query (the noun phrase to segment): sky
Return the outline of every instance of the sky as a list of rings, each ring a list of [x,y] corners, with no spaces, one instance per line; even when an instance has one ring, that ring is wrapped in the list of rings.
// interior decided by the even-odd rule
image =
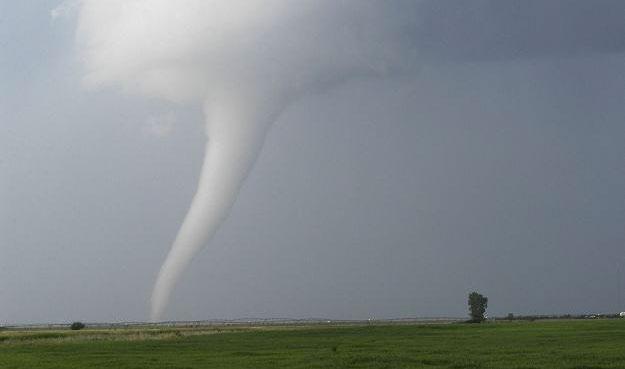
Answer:
[[[468,2],[426,0],[418,3],[398,1],[394,15],[415,19],[403,35],[417,66],[405,74],[355,80],[310,94],[288,106],[268,132],[265,144],[229,215],[207,247],[193,261],[176,288],[164,318],[179,320],[254,318],[306,318],[353,319],[467,315],[466,295],[474,289],[489,297],[488,315],[615,312],[625,310],[625,269],[625,2],[618,1],[509,1],[479,0]],[[201,107],[107,89],[86,89],[75,45],[76,22],[71,16],[52,19],[51,13],[61,2],[50,0],[23,2],[0,0],[0,324],[84,321],[146,321],[151,288],[195,193],[205,144]]]

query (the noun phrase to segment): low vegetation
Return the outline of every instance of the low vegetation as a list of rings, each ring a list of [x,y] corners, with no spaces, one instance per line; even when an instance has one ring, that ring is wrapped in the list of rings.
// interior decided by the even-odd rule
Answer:
[[[385,325],[291,327],[287,326],[170,328],[165,329],[143,328],[99,330],[18,331],[8,330],[0,333],[0,368],[22,369],[83,368],[147,369],[156,368],[272,368],[427,368],[474,369],[524,368],[613,369],[625,367],[625,320],[596,319],[563,321],[504,321],[492,323],[473,324]]]
[[[70,329],[73,330],[80,330],[85,328],[87,326],[84,323],[80,322],[74,322],[70,325]]]

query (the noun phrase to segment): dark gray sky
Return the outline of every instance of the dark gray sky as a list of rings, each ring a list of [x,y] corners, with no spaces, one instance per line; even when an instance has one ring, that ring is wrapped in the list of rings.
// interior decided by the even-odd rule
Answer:
[[[625,5],[622,1],[431,1],[396,12],[420,20],[405,34],[423,64],[409,76],[354,82],[305,98],[289,108],[271,130],[261,156],[230,215],[210,246],[196,259],[175,292],[167,319],[199,319],[253,317],[317,317],[356,319],[372,317],[464,316],[467,293],[475,289],[489,296],[489,314],[579,313],[625,310],[625,291],[618,307],[617,286],[619,264],[625,274]],[[0,322],[114,321],[146,319],[152,284],[196,189],[204,143],[200,108],[120,94],[116,91],[84,91],[73,51],[74,26],[71,20],[51,20],[50,12],[59,1],[0,2]]]

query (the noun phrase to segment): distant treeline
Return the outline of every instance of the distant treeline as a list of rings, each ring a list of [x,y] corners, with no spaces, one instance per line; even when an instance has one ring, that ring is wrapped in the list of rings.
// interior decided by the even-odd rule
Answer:
[[[568,314],[536,315],[520,315],[508,314],[508,316],[495,318],[495,320],[519,320],[524,321],[547,320],[552,320],[565,319],[569,320],[576,319],[614,319],[621,318],[619,314],[615,313],[616,314]]]

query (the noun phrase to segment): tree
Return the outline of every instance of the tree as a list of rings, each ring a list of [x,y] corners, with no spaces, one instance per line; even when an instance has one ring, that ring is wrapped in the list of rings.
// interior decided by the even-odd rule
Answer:
[[[71,330],[80,330],[84,328],[85,328],[85,324],[81,322],[73,322],[70,327]]]
[[[468,301],[469,311],[471,318],[471,322],[479,323],[485,320],[485,316],[484,315],[486,311],[488,302],[488,298],[482,295],[477,292],[471,292],[468,297]]]

